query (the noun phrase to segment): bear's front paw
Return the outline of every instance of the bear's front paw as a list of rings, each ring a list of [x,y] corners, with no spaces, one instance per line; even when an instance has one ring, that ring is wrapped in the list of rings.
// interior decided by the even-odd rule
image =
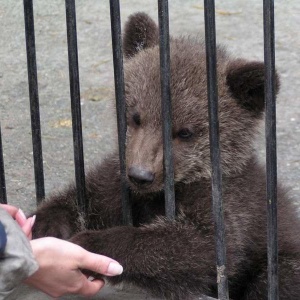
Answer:
[[[83,229],[83,223],[78,212],[79,211],[74,211],[66,207],[42,207],[36,211],[36,220],[32,232],[34,238],[47,237],[49,236],[67,240],[73,235]]]

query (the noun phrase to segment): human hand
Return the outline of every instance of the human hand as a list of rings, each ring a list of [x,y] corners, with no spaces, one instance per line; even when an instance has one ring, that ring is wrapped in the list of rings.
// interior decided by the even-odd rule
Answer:
[[[116,261],[105,256],[99,255],[86,251],[81,247],[72,243],[51,237],[47,237],[30,241],[33,253],[39,265],[38,271],[25,280],[25,283],[38,289],[53,297],[59,297],[65,294],[80,294],[84,296],[91,296],[97,293],[104,285],[104,281],[99,279],[91,281],[81,272],[81,269],[88,270],[108,276],[120,275],[123,270],[122,266]]]
[[[32,228],[34,224],[35,220],[35,216],[31,217],[27,219],[23,211],[22,210],[10,205],[4,204],[0,204],[0,206],[8,212],[16,221],[22,229],[26,236],[30,239],[32,239]]]

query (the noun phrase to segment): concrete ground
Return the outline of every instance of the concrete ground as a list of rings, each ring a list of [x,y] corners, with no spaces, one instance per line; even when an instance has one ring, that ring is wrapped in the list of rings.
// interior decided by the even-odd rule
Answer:
[[[46,194],[61,187],[74,178],[74,173],[68,71],[64,1],[55,0],[51,1],[42,0],[34,2],[39,90]],[[8,200],[11,204],[22,207],[26,213],[32,211],[35,206],[35,199],[30,122],[23,13],[23,1],[12,1],[0,0],[0,43],[0,119],[2,129]],[[77,0],[77,21],[83,127],[85,159],[86,169],[105,156],[116,145],[115,132],[116,128],[111,108],[113,101],[113,72],[110,34],[109,1]],[[276,56],[277,68],[281,77],[281,90],[277,107],[278,129],[278,175],[290,189],[291,198],[298,201],[300,185],[299,180],[300,157],[299,153],[300,137],[300,108],[297,97],[300,93],[300,32],[300,2],[296,0],[276,1]],[[257,60],[263,60],[263,36],[262,1],[218,0],[216,4],[217,42],[223,44],[236,56]],[[203,2],[194,0],[172,0],[170,4],[170,32],[174,35],[204,36]],[[138,11],[145,11],[157,20],[157,10],[156,1],[123,0],[121,4],[123,24],[129,14]],[[100,293],[95,299],[115,300],[120,299],[154,299],[136,291],[114,291],[108,288]],[[50,299],[47,295],[21,287],[8,299]],[[263,160],[263,138],[259,138],[257,144]],[[63,297],[60,299],[81,299],[78,297]]]

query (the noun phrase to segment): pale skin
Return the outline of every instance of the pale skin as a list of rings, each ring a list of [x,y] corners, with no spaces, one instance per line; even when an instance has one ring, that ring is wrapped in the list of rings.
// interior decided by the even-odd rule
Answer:
[[[81,247],[72,243],[62,240],[50,237],[46,237],[30,241],[34,256],[39,265],[39,269],[31,276],[26,279],[24,283],[40,290],[53,297],[59,297],[66,294],[79,294],[85,296],[91,296],[96,294],[104,285],[104,281],[99,279],[89,280],[81,271],[82,268],[108,276],[120,275],[123,270],[122,266],[114,260],[105,256],[92,253],[85,250]],[[35,216],[31,217],[27,219],[22,210],[10,205],[0,205],[5,209],[16,221],[30,240],[32,236],[31,230],[35,220]]]

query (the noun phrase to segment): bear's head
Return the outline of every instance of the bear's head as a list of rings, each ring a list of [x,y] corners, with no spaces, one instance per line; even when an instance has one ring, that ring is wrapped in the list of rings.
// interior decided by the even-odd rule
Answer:
[[[164,185],[163,170],[163,150],[160,71],[159,40],[158,28],[154,21],[147,15],[143,13],[138,13],[131,16],[126,24],[124,33],[123,46],[125,58],[125,92],[127,116],[127,131],[126,160],[128,181],[132,189],[139,192],[152,192],[162,190]],[[175,183],[181,182],[190,183],[211,176],[207,89],[205,44],[188,38],[171,38],[170,46],[171,76],[172,120],[174,170]],[[253,154],[252,143],[264,111],[264,64],[260,62],[251,62],[241,59],[231,59],[223,48],[218,47],[217,54],[217,65],[219,108],[219,123],[222,171],[224,176],[233,176],[242,171]],[[279,81],[276,75],[276,92],[279,88]]]

